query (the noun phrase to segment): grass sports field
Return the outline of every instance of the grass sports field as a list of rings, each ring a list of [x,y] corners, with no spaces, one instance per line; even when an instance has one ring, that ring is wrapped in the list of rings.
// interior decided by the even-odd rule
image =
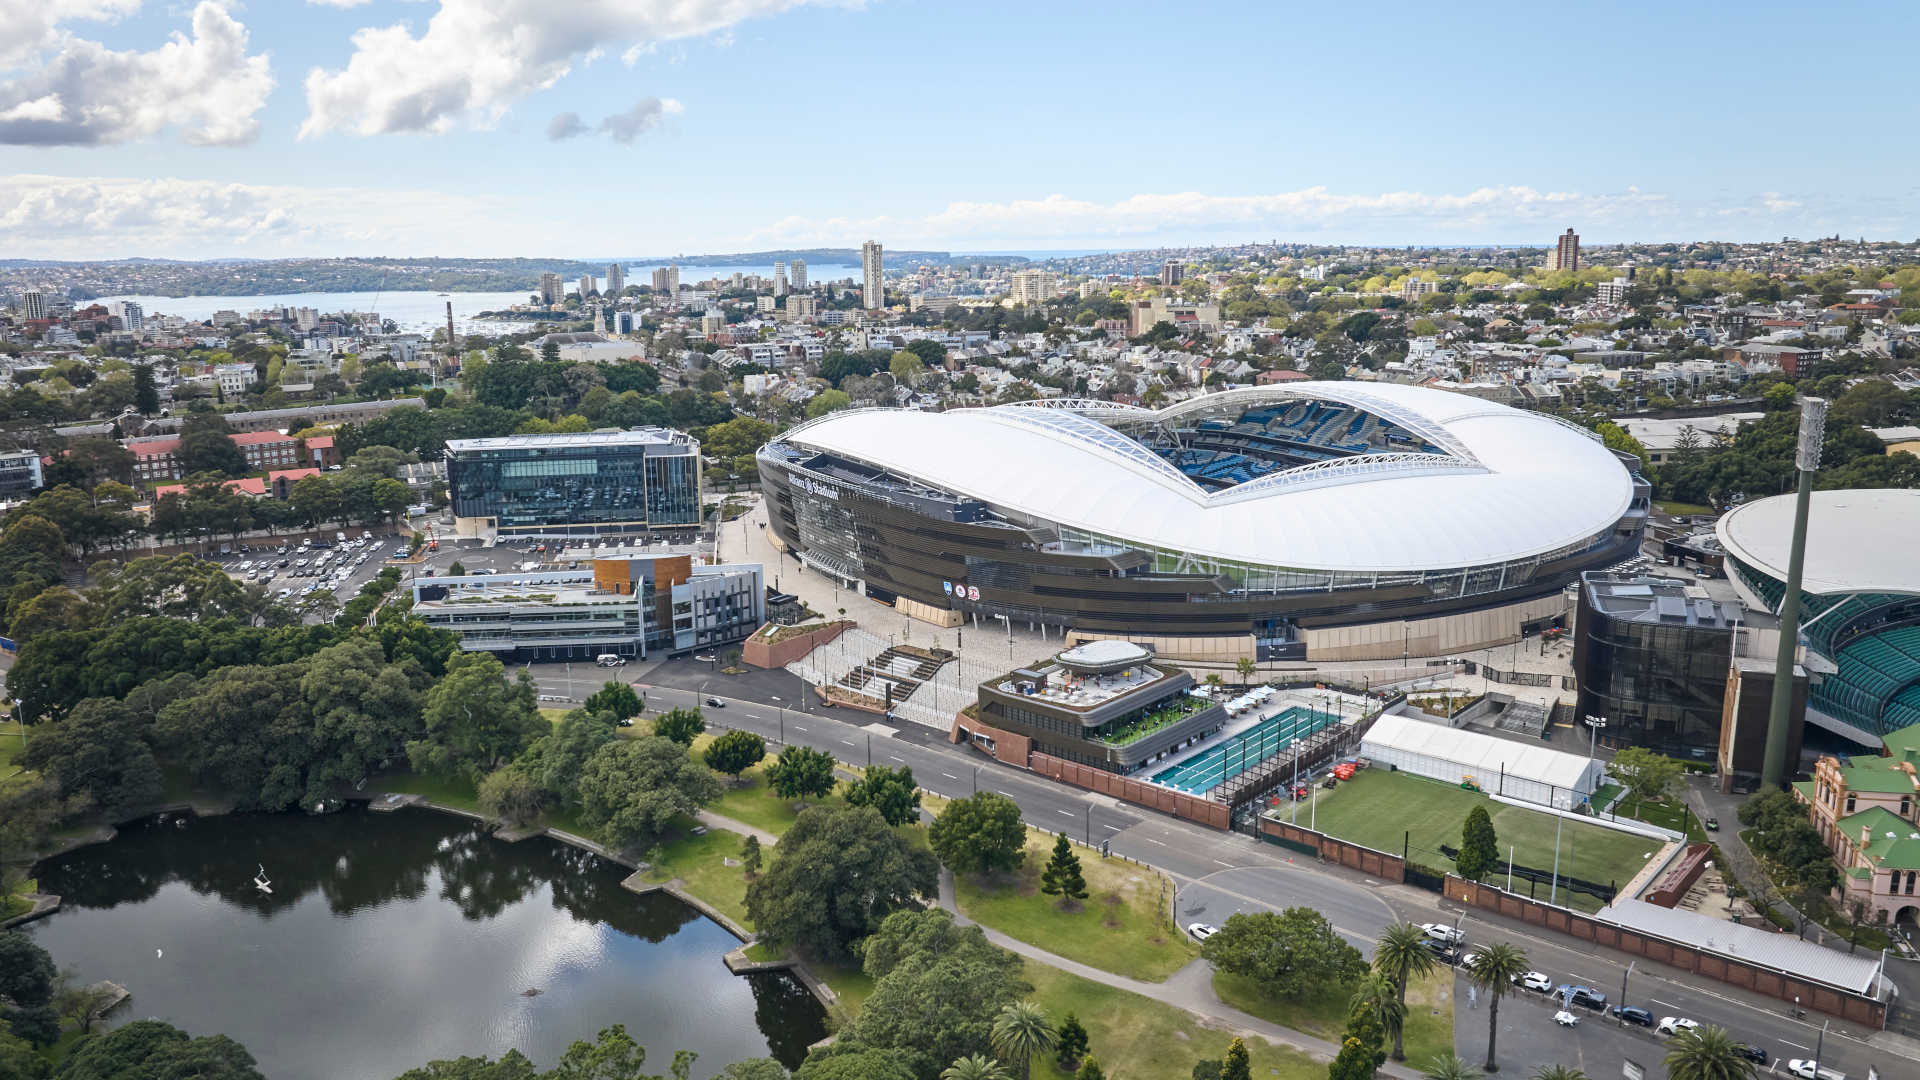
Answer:
[[[1322,832],[1383,851],[1399,853],[1406,833],[1414,861],[1439,870],[1451,870],[1451,861],[1440,854],[1441,843],[1458,848],[1464,819],[1475,805],[1485,805],[1492,820],[1503,861],[1511,844],[1515,862],[1545,870],[1553,868],[1556,817],[1496,802],[1478,793],[1400,772],[1389,772],[1378,767],[1360,772],[1331,792],[1318,790],[1317,826]],[[1646,857],[1660,848],[1658,841],[1600,827],[1568,822],[1562,833],[1561,872],[1593,881],[1624,885],[1642,866]],[[1300,807],[1300,824],[1308,823],[1307,807]],[[1592,898],[1582,896],[1580,906],[1591,906]]]

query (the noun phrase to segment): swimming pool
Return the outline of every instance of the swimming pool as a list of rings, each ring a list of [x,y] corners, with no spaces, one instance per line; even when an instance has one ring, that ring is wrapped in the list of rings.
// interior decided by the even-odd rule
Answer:
[[[1204,794],[1227,779],[1271,756],[1294,740],[1306,737],[1338,721],[1338,716],[1302,706],[1293,706],[1247,730],[1178,764],[1153,775],[1154,782],[1196,795]]]

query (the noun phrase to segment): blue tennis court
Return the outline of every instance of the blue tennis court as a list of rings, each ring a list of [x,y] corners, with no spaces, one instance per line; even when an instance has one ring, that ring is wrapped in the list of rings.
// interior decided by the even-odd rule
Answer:
[[[1227,779],[1268,758],[1297,739],[1304,738],[1338,721],[1338,716],[1302,706],[1294,706],[1231,738],[1153,776],[1154,782],[1196,795],[1203,795]]]

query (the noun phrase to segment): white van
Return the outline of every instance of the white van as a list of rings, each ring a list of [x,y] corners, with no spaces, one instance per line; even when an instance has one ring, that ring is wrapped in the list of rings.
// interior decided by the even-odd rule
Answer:
[[[600,654],[596,659],[596,663],[600,666],[609,668],[623,666],[627,663],[626,659],[616,654]]]

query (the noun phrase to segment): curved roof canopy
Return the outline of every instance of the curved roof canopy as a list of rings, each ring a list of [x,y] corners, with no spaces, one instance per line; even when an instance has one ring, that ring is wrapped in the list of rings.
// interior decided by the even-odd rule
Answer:
[[[1013,405],[946,411],[865,410],[834,413],[792,430],[779,441],[864,462],[1019,515],[1129,542],[1251,564],[1360,572],[1460,568],[1532,557],[1584,542],[1614,525],[1631,505],[1632,479],[1624,467],[1592,434],[1556,419],[1441,390],[1393,384],[1298,382],[1204,396],[1158,412],[1168,424],[1193,423],[1190,414],[1309,399],[1350,405],[1390,421],[1441,449],[1441,453],[1368,453],[1286,469],[1211,494],[1142,443],[1094,419],[1115,419],[1117,410]]]
[[[1859,593],[1920,594],[1920,490],[1888,489],[1844,489],[1813,492],[1811,496],[1802,592],[1816,594]],[[1715,531],[1728,552],[1780,581],[1786,580],[1796,496],[1782,494],[1742,505],[1721,517]]]

